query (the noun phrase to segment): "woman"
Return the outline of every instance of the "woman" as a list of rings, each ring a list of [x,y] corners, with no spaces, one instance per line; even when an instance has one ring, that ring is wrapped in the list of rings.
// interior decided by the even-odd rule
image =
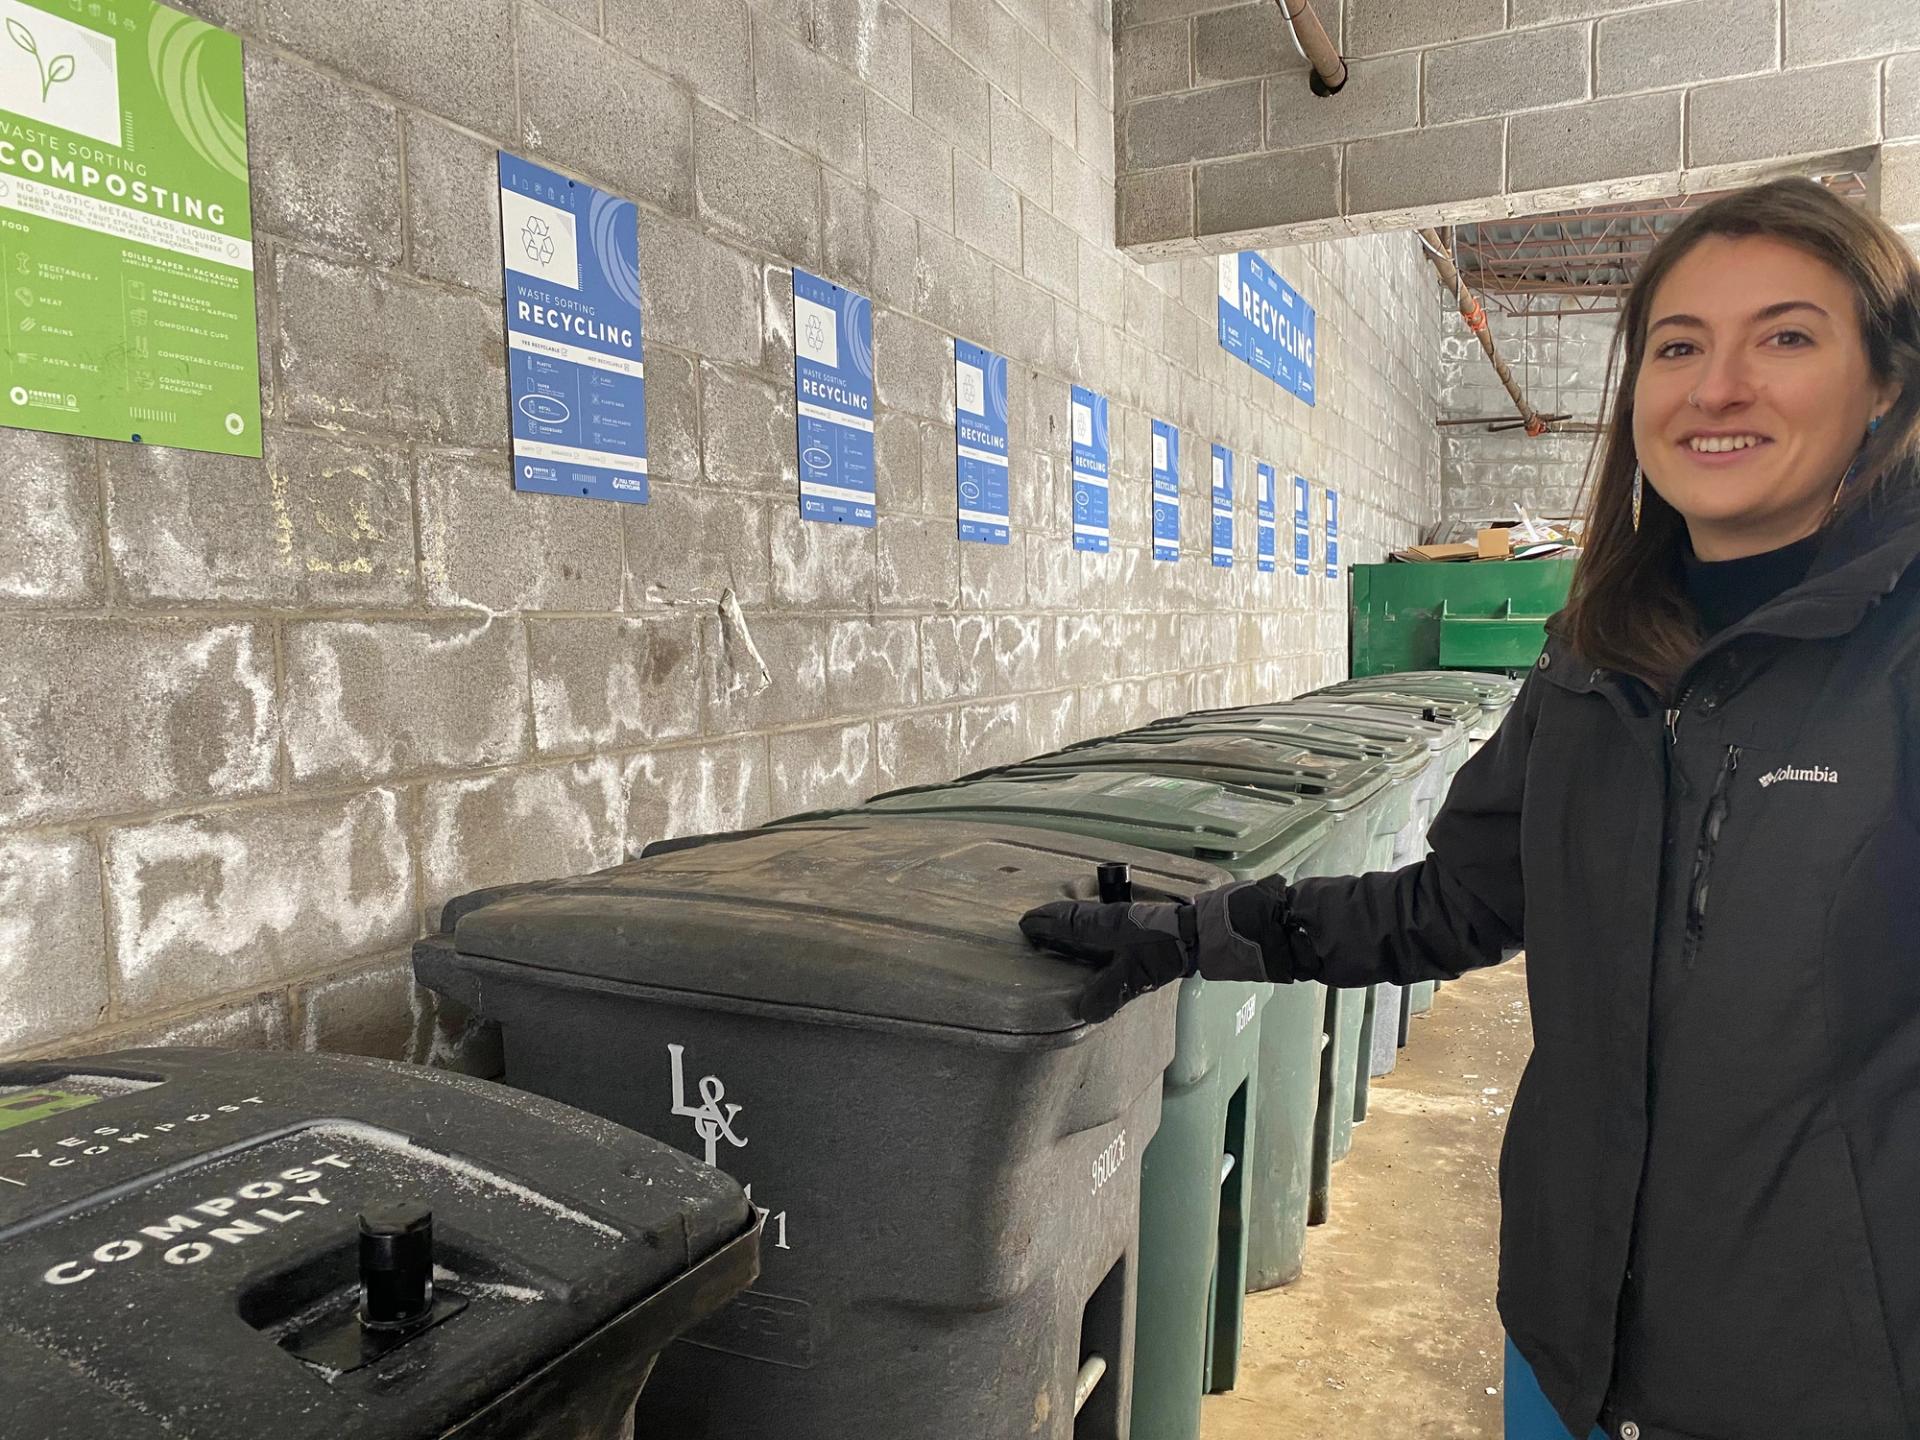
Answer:
[[[1510,1336],[1510,1392],[1546,1396],[1567,1432],[1642,1440],[1863,1440],[1920,1435],[1920,751],[1920,469],[1920,268],[1890,229],[1809,181],[1775,182],[1707,204],[1659,244],[1631,289],[1615,348],[1619,378],[1572,599],[1501,732],[1466,766],[1431,831],[1429,858],[1394,874],[1234,885],[1181,905],[1049,904],[1022,922],[1034,941],[1101,965],[1110,1003],[1184,975],[1354,985],[1453,977],[1524,947],[1536,1047],[1514,1101],[1503,1156],[1500,1310]]]

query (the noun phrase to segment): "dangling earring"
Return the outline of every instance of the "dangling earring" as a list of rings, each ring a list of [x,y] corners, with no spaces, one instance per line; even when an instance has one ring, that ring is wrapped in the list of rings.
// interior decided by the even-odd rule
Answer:
[[[1875,415],[1870,418],[1868,425],[1867,432],[1869,437],[1873,436],[1881,426],[1883,417],[1879,415]]]
[[[1632,529],[1637,533],[1641,524],[1643,499],[1644,477],[1642,469],[1636,464],[1632,483],[1631,506]]]

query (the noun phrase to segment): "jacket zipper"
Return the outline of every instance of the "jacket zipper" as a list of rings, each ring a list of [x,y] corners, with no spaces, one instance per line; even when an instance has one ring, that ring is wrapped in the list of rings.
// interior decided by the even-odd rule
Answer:
[[[1712,861],[1728,813],[1731,784],[1738,767],[1741,751],[1738,745],[1729,745],[1709,798],[1694,859],[1689,895],[1683,950],[1683,963],[1688,968],[1692,967],[1703,936]]]

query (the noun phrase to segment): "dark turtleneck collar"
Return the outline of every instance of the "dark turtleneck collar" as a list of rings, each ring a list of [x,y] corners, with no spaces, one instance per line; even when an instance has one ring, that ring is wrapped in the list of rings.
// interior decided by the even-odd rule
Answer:
[[[1829,536],[1821,531],[1781,548],[1730,560],[1714,562],[1699,559],[1688,544],[1682,554],[1683,585],[1699,616],[1702,636],[1709,639],[1734,625],[1806,579]]]

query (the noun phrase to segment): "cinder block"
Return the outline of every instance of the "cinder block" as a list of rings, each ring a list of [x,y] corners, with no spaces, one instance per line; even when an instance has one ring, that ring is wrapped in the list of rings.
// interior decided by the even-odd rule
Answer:
[[[643,200],[671,214],[690,214],[693,200],[693,159],[691,105],[684,91],[620,51],[533,7],[521,9],[518,48],[522,121],[517,133],[522,151],[532,158],[579,174],[631,199]],[[504,126],[482,133],[514,134]]]
[[[1083,86],[1076,91],[1076,152],[1104,178],[1110,180],[1115,176],[1115,111],[1113,105],[1102,102]]]
[[[1113,34],[1108,0],[1050,0],[1048,12],[1048,43],[1053,52],[1064,60],[1069,70],[1083,83],[1089,86],[1103,102],[1111,103],[1113,96]]]
[[[1209,158],[1255,153],[1263,147],[1262,86],[1257,80],[1141,100],[1125,112],[1123,153],[1128,170],[1144,170]]]
[[[1007,271],[995,271],[994,332],[1008,357],[1042,368],[1052,368],[1055,363],[1054,349],[1056,338],[1053,299],[1044,291]],[[951,417],[950,404],[942,418]]]
[[[908,312],[913,311],[918,286],[919,242],[919,222],[905,210],[872,194],[869,216],[872,245],[872,298],[879,304]]]
[[[876,426],[877,503],[882,514],[893,515],[918,512],[923,507],[925,496],[925,476],[923,472],[921,422],[909,414],[881,413]]]
[[[480,446],[503,445],[508,437],[504,348],[499,300],[448,290],[282,249],[274,251],[277,396],[286,417],[328,428],[384,431],[437,443]]]
[[[871,195],[862,184],[846,180],[830,170],[824,175],[824,272],[827,277],[855,289],[866,291],[871,287],[873,242],[871,231]]]
[[[883,309],[876,316],[875,350],[876,398],[884,409],[906,411],[926,418],[947,419],[953,412],[953,357],[951,337],[919,321]]]
[[[1058,140],[1072,148],[1075,130],[1074,94],[1076,83],[1068,67],[1048,49],[1034,44],[1021,48],[1019,94],[1022,107]]]
[[[0,427],[0,470],[9,480],[0,490],[0,602],[8,606],[85,604],[102,595],[99,488],[95,476],[96,441]]]
[[[1115,186],[1111,179],[1104,178],[1068,147],[1056,147],[1053,166],[1054,176],[1052,214],[1078,233],[1079,238],[1106,251],[1113,244],[1116,209]]]
[[[1901,0],[1785,0],[1786,63],[1789,67],[1816,66],[1834,62],[1920,50],[1920,8]]]
[[[1777,0],[1685,0],[1677,4],[1605,18],[1598,23],[1594,48],[1595,93],[1601,96],[1665,88],[1778,69]]]
[[[944,37],[951,32],[951,0],[897,0],[902,7],[932,33]]]
[[[1424,56],[1425,120],[1430,126],[1586,100],[1589,92],[1589,26],[1571,25],[1523,32],[1427,51]]]
[[[625,815],[628,799],[626,766],[613,756],[600,756],[588,761],[452,779],[426,785],[421,792],[421,904],[427,926],[438,927],[441,908],[448,900],[478,888],[585,872],[619,863],[626,852]]]
[[[1884,77],[1884,131],[1888,140],[1920,136],[1920,53],[1893,57],[1886,63]]]
[[[920,219],[930,220],[950,231],[953,227],[952,149],[936,132],[875,95],[869,95],[867,103],[867,131],[869,178],[874,190]]]
[[[1117,59],[1119,103],[1125,105],[1142,98],[1186,90],[1193,85],[1192,26],[1189,20],[1183,18],[1121,31]]]
[[[1196,230],[1209,236],[1336,217],[1340,214],[1341,176],[1341,149],[1335,144],[1314,149],[1277,152],[1240,159],[1210,162],[1195,166]]]
[[[987,159],[987,133],[981,120],[987,106],[988,85],[985,77],[938,39],[916,26],[913,41],[913,114],[951,146],[980,160]]]
[[[987,695],[994,680],[993,661],[994,628],[991,616],[972,614],[956,616],[929,616],[919,622],[920,679],[923,702],[931,704],[960,700],[977,700]]]
[[[711,834],[757,826],[771,818],[766,737],[752,736],[660,750],[636,757],[629,770],[628,849],[635,853],[651,842],[693,834]]]
[[[522,758],[528,749],[526,652],[518,621],[491,618],[480,620],[292,622],[285,628],[285,747],[296,784],[334,784],[508,763]]]
[[[1871,182],[1874,201],[1882,218],[1896,227],[1920,226],[1920,142],[1906,144],[1882,146]]]
[[[412,467],[401,448],[345,443],[295,430],[270,431],[266,462],[157,447],[111,446],[103,452],[110,548],[121,593],[135,605],[205,602],[229,604],[405,606],[419,598],[413,524]]]
[[[864,94],[852,76],[780,28],[762,23],[754,25],[755,117],[763,130],[812,154],[849,175],[865,176]]]
[[[966,763],[957,748],[958,714],[954,709],[920,711],[880,718],[876,724],[876,789],[882,792],[908,786],[943,782],[953,778],[957,767]]]
[[[0,778],[0,826],[26,826],[265,793],[276,787],[279,714],[271,630],[257,624],[64,618],[0,617],[0,673],[10,678],[0,690],[0,733],[9,737]]]
[[[1018,92],[1020,58],[1026,46],[1019,23],[995,0],[952,0],[952,48],[981,71],[991,83],[1010,93]]]
[[[753,367],[761,362],[762,331],[758,298],[762,289],[757,266],[749,257],[712,239],[693,226],[640,211],[640,246],[644,325],[647,342],[657,341],[717,361],[732,361]]]
[[[1502,146],[1504,121],[1493,119],[1364,140],[1348,145],[1346,157],[1348,212],[1352,215],[1496,196],[1502,192]]]
[[[825,658],[826,708],[829,715],[857,716],[913,707],[920,701],[917,623],[910,618],[856,618],[833,621]]]
[[[702,470],[699,400],[694,362],[688,357],[651,341],[645,347],[647,424],[649,476],[655,482],[697,484]]]
[[[282,45],[306,59],[328,66],[367,86],[483,134],[506,136],[514,127],[514,8],[512,0],[482,0],[398,7],[375,0],[343,0],[339,4],[315,5],[308,0],[256,0],[250,32]],[[535,24],[557,26],[563,23],[539,11],[522,12],[520,30],[522,51]]]
[[[743,117],[751,113],[752,92],[748,13],[744,0],[603,0],[605,36],[614,46],[686,83],[700,98]]]
[[[967,333],[977,329],[980,317],[991,312],[994,277],[993,261],[928,223],[917,226],[918,259],[913,271],[912,310],[924,320],[949,332]]]
[[[1450,0],[1443,5],[1424,0],[1349,0],[1343,54],[1366,57],[1402,50],[1438,45],[1500,33],[1506,25],[1505,0]]]
[[[705,475],[710,483],[753,493],[792,496],[797,487],[795,398],[792,386],[772,383],[756,374],[713,365],[702,365],[702,427]]]
[[[248,988],[263,989],[354,957],[403,945],[416,932],[412,853],[401,792],[382,788],[342,800],[297,805],[243,808],[116,829],[106,837],[105,866],[118,1003],[130,1014],[182,1006]]]
[[[622,569],[620,506],[512,489],[506,456],[437,451],[423,455],[418,466],[422,561],[428,604],[494,613],[523,610],[612,610],[618,608]]]
[[[816,0],[812,22],[812,44],[853,73],[862,83],[905,111],[912,108],[912,22],[892,0]]]
[[[600,0],[534,0],[589,32],[598,35],[601,31],[602,9]]]
[[[1192,20],[1194,77],[1201,84],[1269,77],[1280,83],[1306,85],[1308,69],[1290,33],[1285,11],[1270,0],[1200,14]],[[1318,7],[1316,14],[1339,10],[1339,5]]]
[[[1016,267],[1021,263],[1020,202],[1018,194],[986,167],[960,154],[954,161],[955,197],[955,225],[957,237],[1007,267]]]
[[[820,170],[814,161],[716,109],[699,102],[695,107],[696,190],[699,214],[705,222],[759,248],[768,249],[799,264],[817,265],[820,251]]]
[[[465,285],[498,297],[502,279],[496,150],[474,139],[418,114],[408,114],[404,122],[407,180],[407,225],[412,268],[422,277]]]
[[[1692,92],[1689,98],[1687,152],[1690,166],[1706,166],[1800,155],[1819,155],[1875,142],[1879,124],[1879,66],[1870,60],[1707,87]]]
[[[290,62],[263,48],[245,49],[247,140],[254,154],[284,158],[258,167],[253,184],[254,223],[262,231],[380,265],[396,264],[401,253],[399,124],[394,109],[324,73]],[[328,146],[313,145],[314,136],[332,137]]]
[[[1030,742],[1023,703],[1016,698],[962,706],[958,713],[958,754],[963,755],[969,771],[990,768],[1015,763],[1032,755],[1040,748]]]
[[[773,508],[771,524],[773,603],[784,608],[806,611],[871,609],[876,583],[876,529],[802,519],[796,501],[790,498]],[[890,515],[884,523],[896,523]]]
[[[7,916],[4,945],[0,953],[0,1055],[90,1030],[102,1020],[109,1004],[100,866],[94,844],[83,836],[50,834],[0,839],[0,913]]]
[[[870,720],[852,724],[786,732],[769,737],[770,802],[775,816],[858,805],[874,792],[874,724]]]
[[[690,613],[669,613],[638,618],[598,617],[529,620],[528,637],[535,751],[545,755],[584,754],[694,736],[699,729],[700,616]]]
[[[1514,116],[1509,125],[1508,186],[1515,192],[1585,184],[1634,176],[1677,173],[1682,163],[1682,94],[1676,91],[1597,102],[1583,106]]]
[[[989,105],[991,165],[994,172],[1030,197],[1046,204],[1051,202],[1053,141],[1046,128],[1030,117],[1011,98],[992,90]]]
[[[725,591],[732,590],[743,607],[764,604],[769,594],[768,531],[764,506],[756,497],[717,492],[703,488],[655,485],[648,506],[619,506],[625,534],[628,609],[639,609],[662,604],[691,604],[707,609],[717,605]]]
[[[1587,19],[1629,10],[1645,8],[1665,0],[1510,0],[1510,26],[1515,29],[1564,21]]]
[[[191,1009],[186,1013],[150,1018],[88,1036],[80,1047],[103,1053],[125,1048],[193,1046],[225,1049],[282,1050],[291,1046],[290,1006],[285,991],[276,991]],[[73,1041],[56,1048],[65,1053],[73,1053]]]
[[[1125,248],[1193,237],[1195,230],[1194,193],[1194,168],[1185,165],[1166,169],[1120,175],[1117,185],[1117,242]]]
[[[1348,82],[1337,97],[1318,97],[1301,72],[1277,76],[1266,86],[1267,144],[1270,149],[1287,149],[1345,141],[1414,128],[1419,122],[1419,54],[1410,53],[1381,59],[1351,62]]]
[[[952,523],[943,518],[888,516],[877,531],[876,601],[882,608],[915,610],[921,612],[951,610],[957,602],[959,591],[959,546]]]
[[[1077,265],[1079,242],[1075,231],[1029,200],[1023,207],[1023,269],[1026,276],[1054,294],[1071,303],[1077,292]]]
[[[814,615],[747,613],[734,617],[716,613],[706,616],[702,636],[703,666],[706,673],[703,729],[709,734],[740,734],[827,720],[827,654],[831,621]]]

